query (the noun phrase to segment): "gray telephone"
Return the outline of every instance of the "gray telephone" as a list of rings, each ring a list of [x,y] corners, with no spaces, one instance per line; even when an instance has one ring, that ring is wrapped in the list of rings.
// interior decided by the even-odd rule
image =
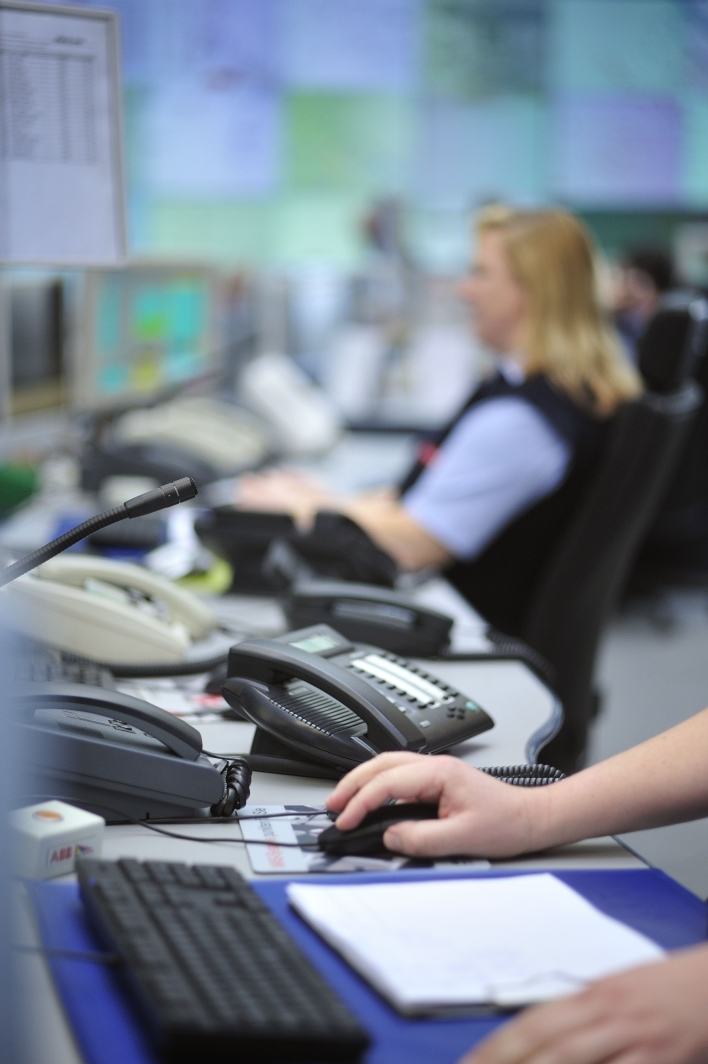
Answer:
[[[251,771],[243,759],[226,759],[217,767],[203,754],[201,734],[185,722],[154,705],[122,693],[88,685],[57,682],[25,684],[16,697],[21,748],[25,750],[29,768],[25,784],[28,797],[56,797],[83,806],[110,820],[193,816],[211,810],[212,815],[228,816],[247,802]]]
[[[217,768],[203,755],[201,735],[186,723],[155,706],[125,694],[85,684],[34,682],[12,691],[12,703],[19,708],[19,739],[31,767],[27,777],[27,799],[63,797],[111,819],[191,815],[210,806],[213,815],[228,816],[247,801],[251,771],[244,759],[226,756]],[[184,651],[190,630],[195,635],[208,631],[214,620],[198,601],[167,582],[136,567],[89,557],[57,558],[56,555],[96,531],[123,520],[143,516],[196,497],[197,487],[188,477],[166,484],[89,519],[36,551],[0,571],[0,602],[4,623],[35,638],[49,634],[56,646],[69,645],[78,633],[98,629],[93,644],[79,646],[77,653],[136,654],[136,644],[149,635],[147,656],[163,651],[170,662]],[[180,620],[150,616],[140,605],[152,606],[160,601],[157,597],[127,604],[110,598],[127,584],[137,596],[139,590],[158,597]],[[43,562],[50,578],[28,576]],[[103,594],[94,594],[86,586],[91,579],[102,585]],[[37,629],[30,626],[31,620],[47,627]]]

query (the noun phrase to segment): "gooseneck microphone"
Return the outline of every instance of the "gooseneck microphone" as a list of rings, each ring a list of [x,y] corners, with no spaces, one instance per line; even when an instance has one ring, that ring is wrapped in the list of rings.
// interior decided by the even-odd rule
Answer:
[[[166,484],[127,501],[120,506],[90,518],[27,556],[8,566],[0,571],[0,588],[31,570],[98,530],[123,520],[143,516],[192,499],[199,493],[193,478],[185,477],[174,482]]]

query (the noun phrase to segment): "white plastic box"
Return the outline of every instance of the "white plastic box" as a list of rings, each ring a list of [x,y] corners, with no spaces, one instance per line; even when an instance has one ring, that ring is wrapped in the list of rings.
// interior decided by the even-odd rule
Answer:
[[[13,811],[10,815],[10,825],[13,830],[14,853],[16,875],[41,879],[62,875],[73,871],[76,854],[100,856],[105,824],[104,818],[57,800],[52,800]]]

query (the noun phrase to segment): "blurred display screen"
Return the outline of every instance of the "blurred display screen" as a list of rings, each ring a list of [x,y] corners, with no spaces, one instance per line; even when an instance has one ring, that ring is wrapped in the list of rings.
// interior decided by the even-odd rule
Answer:
[[[121,270],[91,271],[86,280],[86,290],[80,324],[81,370],[77,376],[81,402],[90,405],[103,405],[154,395],[208,372],[213,367],[214,355],[211,349],[212,285],[208,272],[168,267],[140,267]]]
[[[137,0],[99,0],[122,16],[133,243],[142,249],[206,254],[254,263],[295,262],[321,257],[349,266],[361,249],[361,214],[374,196],[399,195],[410,208],[419,261],[431,265],[452,219],[495,197],[531,205],[559,200],[585,210],[705,209],[708,201],[708,3],[700,0]]]

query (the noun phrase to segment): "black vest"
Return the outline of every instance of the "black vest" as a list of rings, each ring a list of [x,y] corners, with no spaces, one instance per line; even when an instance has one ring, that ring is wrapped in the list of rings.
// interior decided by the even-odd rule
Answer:
[[[448,568],[445,575],[490,624],[509,635],[523,635],[527,616],[537,584],[597,465],[605,438],[607,425],[553,386],[544,374],[535,375],[518,385],[511,384],[499,374],[480,386],[466,405],[437,440],[438,447],[472,406],[495,397],[518,396],[536,407],[556,432],[569,446],[571,454],[567,472],[559,487],[512,521],[476,558],[469,562],[455,562]],[[408,490],[419,477],[435,453],[435,443],[429,441],[419,460],[401,485],[401,493]]]

